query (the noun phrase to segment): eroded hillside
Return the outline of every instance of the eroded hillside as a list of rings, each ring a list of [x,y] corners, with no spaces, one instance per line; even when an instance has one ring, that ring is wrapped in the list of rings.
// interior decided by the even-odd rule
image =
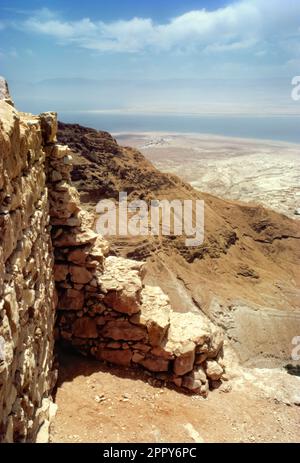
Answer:
[[[120,147],[109,134],[80,126],[60,123],[58,135],[60,142],[68,144],[74,153],[74,166],[72,178],[87,209],[92,210],[100,199],[109,198],[118,199],[119,191],[127,191],[129,199],[138,198],[148,201],[152,199],[203,199],[205,203],[205,238],[202,246],[186,248],[183,237],[116,237],[111,239],[111,249],[115,255],[147,260],[146,282],[150,284],[159,284],[169,296],[173,307],[178,311],[201,311],[224,328],[241,361],[249,365],[272,366],[285,363],[290,359],[291,339],[299,333],[300,320],[299,301],[299,242],[300,234],[299,223],[261,206],[224,200],[195,190],[175,176],[161,173],[135,149]]]

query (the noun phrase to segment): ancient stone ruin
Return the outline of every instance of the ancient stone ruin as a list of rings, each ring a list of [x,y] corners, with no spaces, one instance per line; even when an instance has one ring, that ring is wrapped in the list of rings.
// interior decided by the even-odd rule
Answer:
[[[51,393],[56,381],[56,372],[53,365],[54,336],[61,345],[70,346],[85,355],[91,355],[99,360],[129,368],[144,368],[162,381],[204,396],[219,383],[224,371],[222,356],[223,333],[199,313],[177,313],[172,310],[168,298],[160,288],[143,285],[144,263],[109,255],[108,243],[92,229],[93,218],[81,208],[77,190],[71,185],[72,154],[68,147],[56,143],[57,122],[55,113],[46,113],[36,116],[18,112],[13,106],[6,87],[2,84],[0,107],[0,193],[1,197],[0,274],[0,442],[39,441],[42,430],[48,427],[54,412]]]

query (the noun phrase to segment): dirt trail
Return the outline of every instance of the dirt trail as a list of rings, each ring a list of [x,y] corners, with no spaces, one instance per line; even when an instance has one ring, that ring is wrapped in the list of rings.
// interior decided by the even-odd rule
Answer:
[[[208,399],[183,394],[173,389],[155,387],[148,383],[149,379],[144,373],[127,371],[114,367],[107,367],[95,361],[65,353],[60,358],[60,374],[56,400],[58,410],[51,437],[51,442],[185,442],[300,442],[300,407],[293,404],[285,403],[272,397],[250,381],[242,383],[225,382],[222,388],[210,393]],[[300,379],[286,374],[287,380],[296,381]]]

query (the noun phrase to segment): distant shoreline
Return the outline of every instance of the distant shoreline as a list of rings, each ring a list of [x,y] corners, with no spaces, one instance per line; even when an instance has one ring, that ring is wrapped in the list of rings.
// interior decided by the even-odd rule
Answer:
[[[300,132],[299,130],[300,116],[266,116],[262,115],[258,117],[248,116],[223,116],[217,115],[213,116],[181,115],[176,114],[162,115],[148,115],[105,113],[59,112],[59,120],[66,123],[75,123],[98,130],[106,131],[115,134],[159,134],[194,136],[217,136],[244,139],[252,139],[300,144]]]
[[[121,142],[123,138],[124,139],[146,137],[162,137],[185,138],[192,138],[200,140],[222,141],[231,142],[229,141],[235,142],[239,141],[243,143],[259,144],[278,145],[286,147],[289,146],[293,147],[294,146],[300,149],[300,142],[294,142],[282,141],[274,139],[268,139],[247,137],[220,135],[208,133],[188,132],[153,131],[119,131],[117,132],[111,132],[112,136]]]
[[[261,204],[295,219],[299,219],[300,199],[299,179],[300,175],[300,144],[282,141],[193,133],[173,133],[161,131],[147,132],[121,132],[113,134],[120,145],[134,147],[140,151],[161,171],[177,175],[197,189],[223,198]]]

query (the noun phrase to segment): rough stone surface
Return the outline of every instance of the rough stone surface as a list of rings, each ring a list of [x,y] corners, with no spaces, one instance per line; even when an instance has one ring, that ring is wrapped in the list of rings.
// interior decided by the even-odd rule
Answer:
[[[16,111],[7,100],[7,88],[2,81],[0,105],[0,302],[0,442],[46,442],[51,418],[51,392],[56,380],[53,365],[54,321],[57,308],[56,338],[64,345],[71,346],[85,355],[91,355],[102,361],[127,367],[147,369],[153,376],[204,395],[208,394],[208,384],[220,379],[224,369],[218,364],[223,341],[220,332],[200,314],[174,313],[167,296],[157,287],[143,285],[144,263],[108,255],[108,243],[92,229],[93,217],[82,210],[78,194],[71,181],[72,159],[70,148],[56,143],[57,122],[56,113],[44,113],[37,117]]]
[[[55,382],[55,373],[53,369],[53,334],[56,298],[53,276],[53,258],[49,227],[49,214],[45,170],[45,140],[42,136],[39,118],[19,113],[12,107],[7,87],[0,78],[0,230],[0,421],[0,442],[28,442],[35,441],[39,430],[49,422],[50,394]]]
[[[216,361],[212,360],[208,360],[207,363],[207,367],[206,372],[208,377],[212,380],[219,380],[221,377],[223,373],[223,369]]]
[[[0,77],[0,100],[4,100],[6,103],[11,105],[12,106],[14,105],[9,92],[8,85],[5,79],[1,76]]]

